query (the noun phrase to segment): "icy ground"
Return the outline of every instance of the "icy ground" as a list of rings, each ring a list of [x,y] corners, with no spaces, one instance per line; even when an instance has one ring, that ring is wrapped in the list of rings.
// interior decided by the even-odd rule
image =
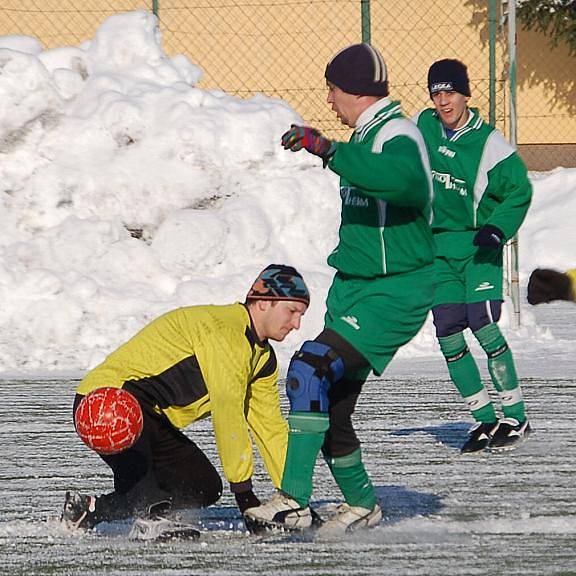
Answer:
[[[92,535],[65,531],[57,520],[66,488],[100,492],[110,489],[111,479],[106,467],[75,436],[69,414],[75,381],[1,381],[2,413],[0,436],[0,575],[76,575],[81,576],[154,574],[159,576],[283,574],[290,575],[392,575],[396,576],[499,575],[576,575],[576,485],[573,472],[576,453],[573,418],[576,392],[575,358],[524,358],[519,350],[519,369],[535,435],[516,452],[462,456],[458,450],[470,423],[445,374],[439,358],[412,364],[405,358],[393,365],[384,379],[368,381],[356,415],[366,461],[386,517],[377,529],[343,542],[319,542],[310,537],[275,536],[263,538],[246,535],[230,494],[225,494],[220,504],[196,516],[186,511],[183,518],[198,523],[204,532],[199,542],[143,543],[128,540],[129,524],[105,525]],[[560,304],[536,309],[539,324],[549,327],[559,343],[572,336],[576,320],[576,305]],[[323,463],[318,463],[314,504],[324,506],[337,500],[338,494]],[[217,463],[209,421],[187,431]],[[256,483],[259,494],[271,493],[260,470]]]

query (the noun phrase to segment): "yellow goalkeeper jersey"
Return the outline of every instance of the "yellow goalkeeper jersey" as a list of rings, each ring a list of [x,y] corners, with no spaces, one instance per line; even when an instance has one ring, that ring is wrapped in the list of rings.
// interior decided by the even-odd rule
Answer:
[[[242,303],[220,306],[211,305],[178,308],[154,320],[87,374],[78,386],[77,393],[84,395],[93,390],[105,386],[122,387],[127,383],[140,399],[149,402],[177,428],[183,428],[200,419],[211,415],[218,450],[225,476],[232,486],[250,481],[253,471],[252,435],[275,487],[280,487],[287,446],[288,426],[281,413],[277,383],[278,369],[275,354],[269,343],[258,340],[247,309]]]

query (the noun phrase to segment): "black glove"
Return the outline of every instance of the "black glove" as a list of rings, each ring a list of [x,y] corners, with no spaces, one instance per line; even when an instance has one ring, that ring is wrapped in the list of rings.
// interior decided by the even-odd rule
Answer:
[[[496,249],[501,246],[504,235],[502,231],[495,226],[489,225],[484,225],[479,230],[474,237],[473,242],[475,246],[492,249]]]
[[[237,505],[242,515],[247,509],[260,506],[261,502],[251,489],[249,491],[234,493]]]
[[[531,274],[528,285],[527,294],[528,302],[533,305],[550,302],[554,300],[566,300],[571,301],[575,298],[570,278],[566,274],[550,269],[535,269]]]

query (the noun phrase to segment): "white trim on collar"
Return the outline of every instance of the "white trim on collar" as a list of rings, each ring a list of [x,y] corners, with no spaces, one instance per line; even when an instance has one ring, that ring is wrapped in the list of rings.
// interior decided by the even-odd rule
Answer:
[[[392,103],[389,97],[383,97],[372,104],[361,113],[358,118],[356,124],[354,128],[356,131],[360,130],[374,118],[379,111],[388,106]]]

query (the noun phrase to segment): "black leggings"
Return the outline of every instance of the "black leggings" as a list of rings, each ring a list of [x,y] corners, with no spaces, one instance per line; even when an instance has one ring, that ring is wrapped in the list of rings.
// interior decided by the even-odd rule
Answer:
[[[341,379],[333,383],[328,391],[329,405],[329,428],[326,433],[322,451],[326,457],[340,457],[349,455],[360,447],[360,442],[353,427],[352,418],[356,404],[364,383],[364,379],[355,378],[355,374],[369,368],[369,362],[343,338],[331,329],[325,329],[315,340],[328,345],[342,358],[345,368],[345,374]]]
[[[144,418],[142,434],[133,447],[118,454],[100,456],[112,470],[114,475],[114,492],[97,497],[96,514],[98,521],[120,519],[145,513],[150,506],[163,501],[169,501],[173,507],[204,507],[213,504],[220,498],[223,488],[221,478],[212,464],[198,446],[169,422],[165,417],[158,414],[147,404],[140,401]],[[83,396],[75,395],[74,413]]]

